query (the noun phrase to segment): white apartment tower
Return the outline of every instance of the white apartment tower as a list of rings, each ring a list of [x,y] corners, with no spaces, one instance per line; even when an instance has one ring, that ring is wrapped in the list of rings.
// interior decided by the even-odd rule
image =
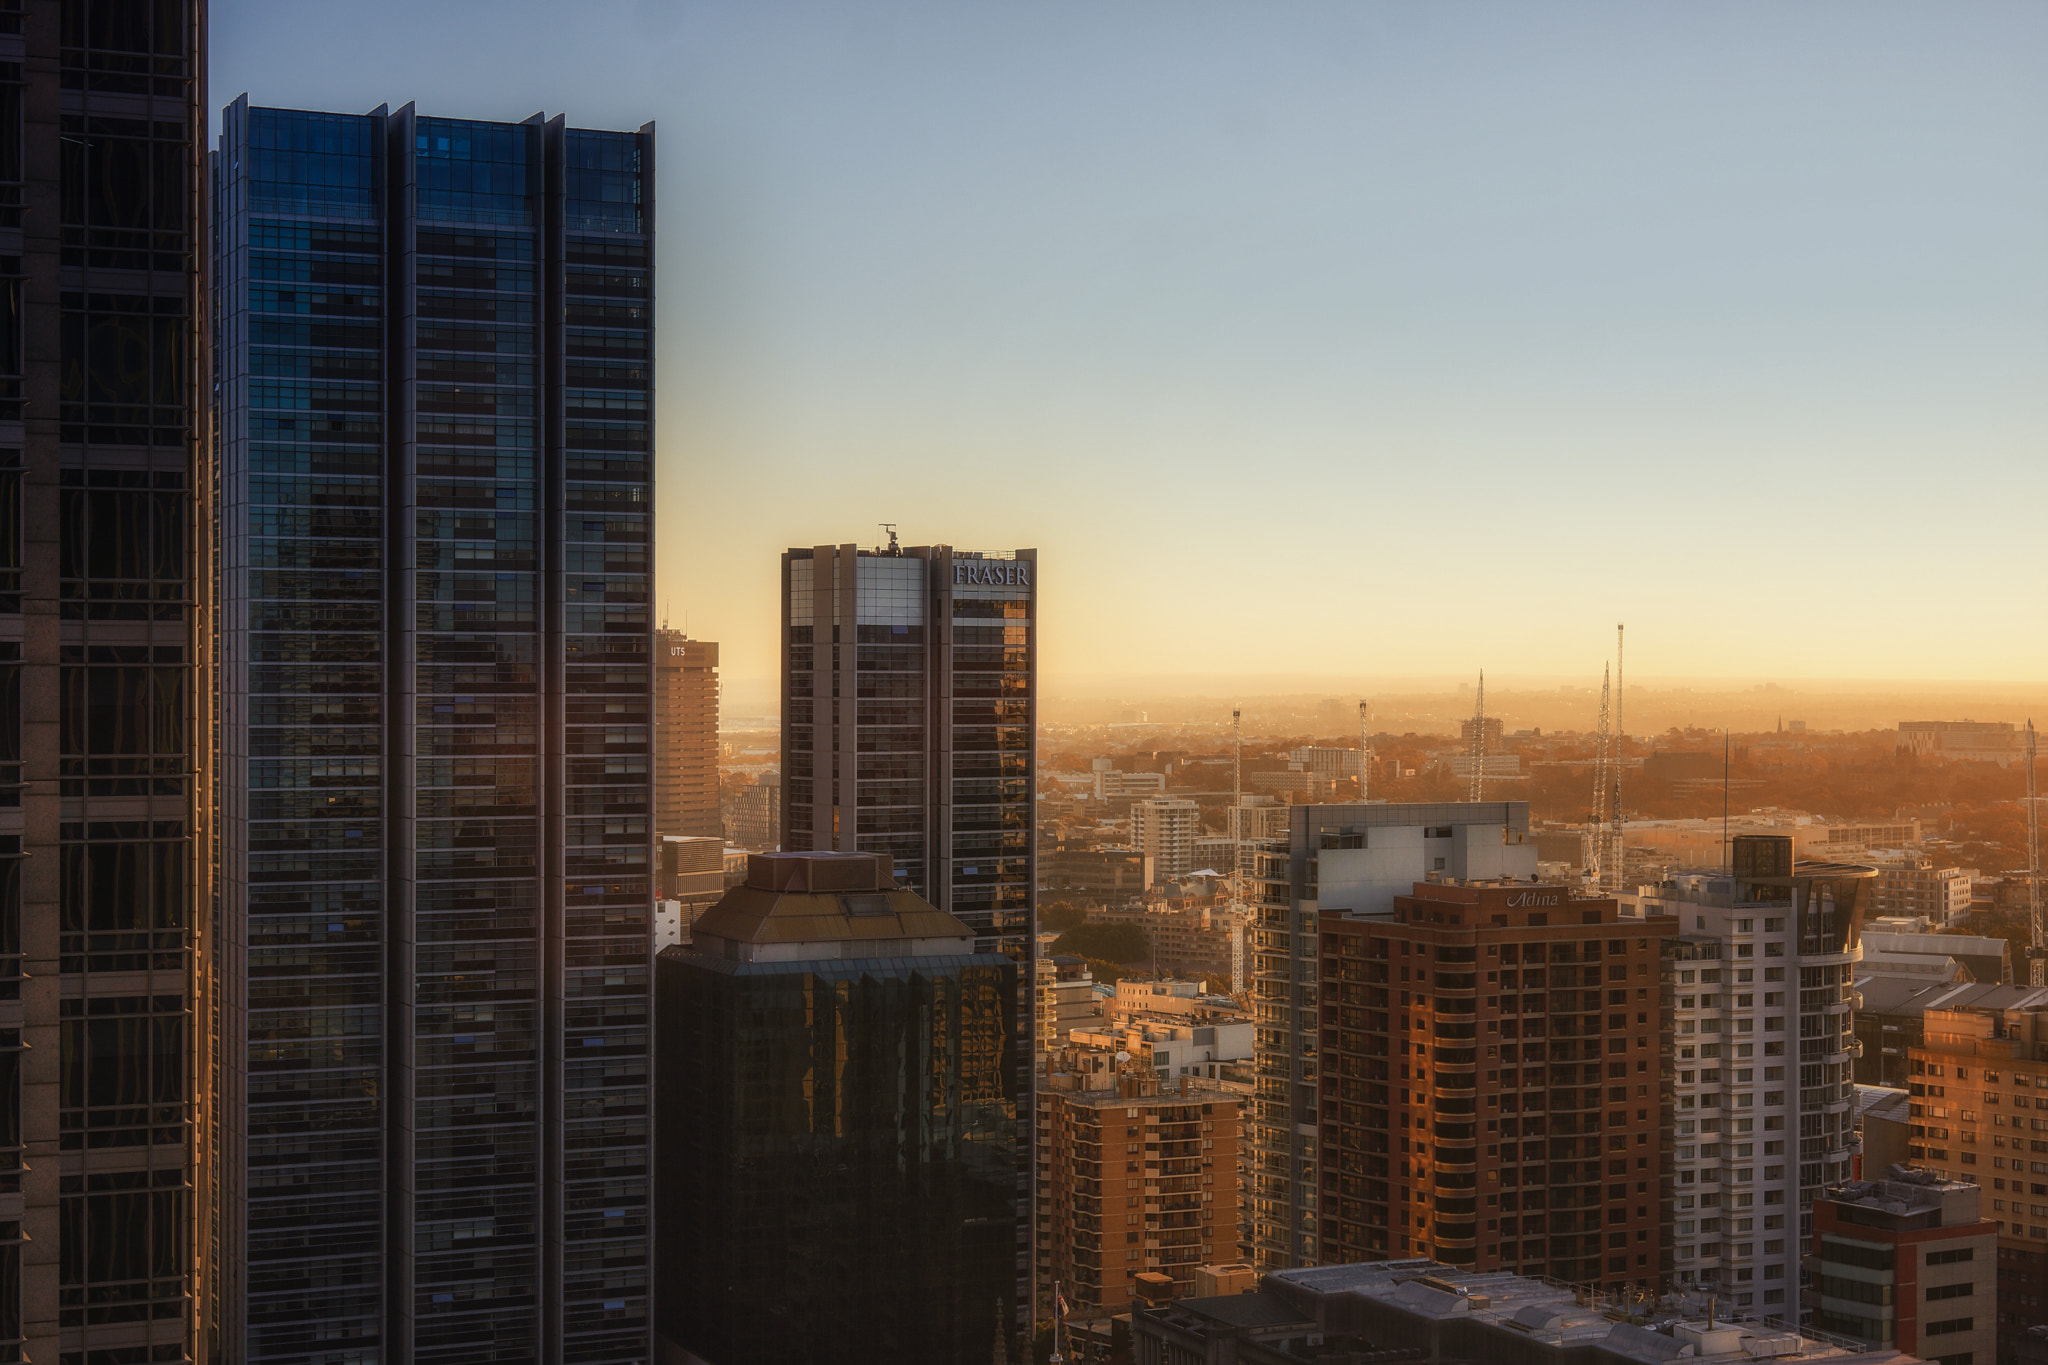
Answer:
[[[1195,842],[1202,830],[1200,807],[1194,800],[1160,796],[1134,803],[1131,811],[1132,845],[1136,851],[1154,859],[1155,879],[1181,877],[1195,869]]]
[[[1715,1295],[1729,1312],[1798,1324],[1813,1305],[1801,1303],[1800,1261],[1812,1238],[1811,1205],[1824,1189],[1850,1177],[1853,1094],[1853,974],[1875,869],[1843,864],[1794,861],[1789,837],[1759,835],[1733,839],[1732,876],[1685,876],[1622,898],[1639,913],[1679,917],[1669,985],[1675,1008],[1674,1287]]]

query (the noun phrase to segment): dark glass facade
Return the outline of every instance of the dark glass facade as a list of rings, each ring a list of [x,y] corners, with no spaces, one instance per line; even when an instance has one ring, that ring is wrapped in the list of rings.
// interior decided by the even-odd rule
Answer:
[[[646,1360],[650,627],[653,134],[426,118],[407,108],[355,116],[255,108],[228,107],[216,167],[222,461],[221,883],[232,996],[224,1021],[226,1337],[231,1358],[273,1363]]]
[[[197,0],[8,0],[0,5],[0,1360],[78,1365],[199,1360],[209,1348],[211,1124],[206,1101],[213,1015],[209,872],[205,858],[210,746],[202,700],[210,691],[206,564],[211,452],[201,385],[206,374],[203,138],[205,6]]]
[[[1017,1117],[1017,966],[998,954],[779,962],[734,962],[670,948],[657,959],[660,1077],[658,1334],[714,1365],[896,1365],[985,1365],[1014,1332]]]

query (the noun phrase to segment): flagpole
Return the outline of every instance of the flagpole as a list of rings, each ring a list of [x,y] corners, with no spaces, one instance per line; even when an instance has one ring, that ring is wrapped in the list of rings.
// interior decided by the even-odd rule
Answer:
[[[1061,1282],[1055,1281],[1054,1309],[1055,1313],[1055,1332],[1052,1352],[1049,1358],[1051,1365],[1061,1365],[1065,1358],[1061,1348],[1061,1329],[1063,1325],[1065,1305],[1060,1289]]]

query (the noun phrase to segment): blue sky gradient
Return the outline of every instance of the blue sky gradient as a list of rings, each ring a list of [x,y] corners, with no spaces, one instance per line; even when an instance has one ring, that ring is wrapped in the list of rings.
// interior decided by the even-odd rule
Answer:
[[[213,0],[212,99],[358,111],[412,100],[437,115],[518,119],[542,108],[588,126],[660,125],[660,592],[673,622],[721,643],[736,681],[774,672],[776,554],[787,544],[873,539],[892,520],[909,542],[1042,550],[1044,666],[1056,686],[1085,691],[1092,677],[1308,674],[1367,685],[1391,677],[1596,675],[1618,618],[1630,622],[1632,676],[2048,680],[2040,591],[2048,362],[2048,6],[1982,3],[1152,3],[1147,0],[750,3]]]

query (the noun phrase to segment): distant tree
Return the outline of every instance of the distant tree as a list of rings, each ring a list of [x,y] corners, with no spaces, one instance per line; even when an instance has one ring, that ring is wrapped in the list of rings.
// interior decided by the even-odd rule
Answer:
[[[1087,923],[1085,909],[1066,901],[1056,901],[1041,908],[1038,915],[1040,929],[1063,933]]]
[[[1054,1325],[1051,1320],[1038,1322],[1031,1341],[1031,1358],[1035,1365],[1049,1365],[1054,1345]]]
[[[1092,979],[1098,983],[1113,986],[1125,976],[1132,974],[1133,969],[1099,958],[1086,958],[1085,960],[1089,968]]]
[[[1149,959],[1152,951],[1148,938],[1140,927],[1128,924],[1084,923],[1061,934],[1053,945],[1053,953],[1105,959],[1117,963],[1136,963]]]

